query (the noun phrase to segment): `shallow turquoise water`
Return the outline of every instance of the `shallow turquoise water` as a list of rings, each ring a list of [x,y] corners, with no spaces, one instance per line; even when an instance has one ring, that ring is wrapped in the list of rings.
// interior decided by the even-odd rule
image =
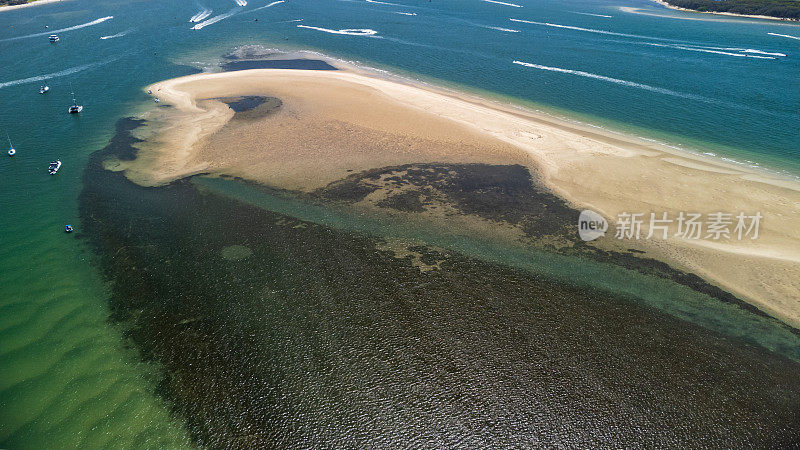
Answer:
[[[107,323],[106,291],[81,240],[62,233],[64,223],[76,223],[80,176],[89,154],[105,145],[117,119],[150,105],[141,88],[149,83],[194,71],[185,65],[207,66],[236,45],[253,44],[291,49],[312,49],[424,80],[491,93],[562,114],[681,145],[800,174],[800,84],[800,41],[767,33],[800,36],[800,26],[767,21],[692,21],[623,13],[610,1],[551,2],[516,1],[520,8],[478,1],[418,1],[380,2],[293,0],[256,10],[270,2],[254,1],[240,8],[231,1],[173,2],[75,0],[0,13],[0,135],[9,134],[19,154],[0,160],[0,398],[0,445],[14,447],[42,447],[58,438],[66,445],[88,445],[115,435],[118,443],[185,444],[182,425],[154,395],[153,367],[143,365],[125,347],[121,332]],[[187,20],[204,8],[214,9],[209,19],[228,13],[232,15],[194,31]],[[66,115],[72,88],[85,108],[79,118]],[[65,163],[57,177],[48,177],[45,168],[56,157]],[[329,32],[342,29],[371,29],[378,32],[370,37]],[[694,16],[666,11],[642,0],[628,4],[682,17]],[[47,33],[67,28],[57,45],[47,43]],[[49,94],[37,94],[42,82],[52,86]],[[116,433],[90,433],[112,427]],[[514,59],[538,66],[513,65]]]

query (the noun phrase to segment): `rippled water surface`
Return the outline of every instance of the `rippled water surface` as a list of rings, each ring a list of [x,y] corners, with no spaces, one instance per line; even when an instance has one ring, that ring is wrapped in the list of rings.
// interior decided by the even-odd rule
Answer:
[[[475,91],[676,144],[798,174],[799,138],[798,25],[765,21],[697,21],[642,0],[627,5],[669,17],[620,12],[618,3],[596,0],[565,3],[516,1],[521,7],[481,1],[250,1],[245,7],[228,0],[156,2],[74,0],[0,13],[0,136],[8,134],[18,152],[0,163],[0,448],[221,445],[289,444],[387,445],[401,440],[422,445],[526,445],[560,440],[577,444],[683,444],[729,446],[784,444],[796,438],[798,402],[797,337],[789,329],[730,304],[694,295],[648,295],[642,287],[616,292],[612,287],[631,274],[553,257],[541,260],[430,230],[379,226],[345,215],[327,221],[325,207],[291,199],[252,196],[214,181],[187,181],[159,189],[140,189],[99,168],[99,151],[116,135],[110,152],[128,144],[125,118],[152,106],[141,87],[156,81],[218,66],[219,57],[239,45],[315,50],[429,81]],[[413,243],[409,258],[397,258],[385,248],[394,238]],[[73,90],[85,110],[78,118],[65,114]],[[47,164],[58,157],[64,163],[57,177],[47,176]],[[46,42],[52,31],[62,36],[58,45]],[[686,292],[685,285],[649,293]],[[62,233],[66,223],[76,225],[76,234]],[[46,96],[37,93],[43,82],[52,88]]]

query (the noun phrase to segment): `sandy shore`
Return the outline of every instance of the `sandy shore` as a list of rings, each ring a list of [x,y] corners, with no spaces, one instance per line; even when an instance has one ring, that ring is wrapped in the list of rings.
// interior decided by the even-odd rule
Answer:
[[[739,14],[727,12],[705,11],[699,11],[691,9],[674,6],[662,0],[651,0],[670,9],[687,12],[688,12],[717,15],[724,16],[759,19],[773,20],[794,22],[798,22],[792,19],[768,16],[760,15]]]
[[[0,12],[5,11],[28,7],[57,2],[60,2],[64,0],[34,0],[24,4],[5,6],[0,6]]]
[[[364,169],[416,162],[478,162],[498,164],[523,164],[537,172],[548,186],[576,206],[601,212],[613,224],[621,212],[661,214],[731,212],[762,213],[758,240],[683,240],[678,238],[618,241],[609,235],[594,242],[599,246],[635,248],[698,274],[796,327],[800,327],[800,183],[641,140],[460,94],[407,84],[352,71],[309,71],[268,69],[186,76],[148,86],[169,108],[157,108],[150,118],[169,125],[150,129],[136,161],[109,163],[109,169],[124,170],[129,178],[142,185],[159,185],[195,173],[212,173],[233,175],[279,187],[310,191]],[[258,119],[238,120],[228,106],[215,98],[247,95],[279,97],[284,104],[276,111]]]

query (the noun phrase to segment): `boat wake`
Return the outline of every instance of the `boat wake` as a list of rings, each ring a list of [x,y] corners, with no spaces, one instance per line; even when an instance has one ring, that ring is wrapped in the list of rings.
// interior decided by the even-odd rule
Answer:
[[[485,2],[497,4],[508,6],[520,8],[522,8],[522,6],[517,4],[505,2],[494,0],[481,0]]]
[[[114,16],[106,16],[86,23],[77,25],[70,27],[54,30],[50,30],[46,32],[40,33],[31,34],[23,36],[19,36],[0,40],[0,42],[12,41],[22,39],[28,38],[48,35],[66,32],[75,30],[99,24],[108,20],[113,19]]]
[[[344,29],[336,30],[318,27],[302,25],[297,25],[298,28],[302,28],[320,31],[329,33],[334,34],[344,35],[361,36],[375,36],[378,32],[371,29]]]
[[[238,13],[240,9],[235,8],[226,13],[215,16],[202,22],[198,23],[190,28],[193,30],[199,30],[205,27],[213,24],[230,17]]]
[[[418,15],[416,13],[404,12],[399,11],[395,11],[391,13],[402,15],[410,16],[414,16]]]
[[[491,26],[481,26],[484,28],[500,31],[505,32],[514,33],[518,33],[521,31],[520,30]]]
[[[737,57],[744,57],[760,59],[775,59],[778,57],[785,57],[786,54],[775,52],[768,52],[756,49],[708,46],[680,40],[624,33],[593,29],[574,26],[542,22],[531,21],[520,19],[510,18],[509,20],[515,22],[593,33],[637,39],[662,41],[662,43],[648,42],[630,42],[628,43],[647,45],[656,47],[669,48],[687,51],[699,52]]]
[[[597,14],[593,13],[577,12],[572,11],[572,13],[582,15],[597,17],[606,18],[613,18],[613,16],[609,15]]]
[[[57,72],[45,74],[27,78],[4,82],[0,82],[0,89],[13,86],[36,82],[69,75],[86,70],[99,67],[115,60],[114,58],[110,60],[78,66],[67,69]]]
[[[129,33],[131,31],[133,31],[133,29],[129,30],[127,30],[113,35],[103,36],[100,37],[101,40],[113,39],[114,38],[122,37]]]
[[[189,22],[196,23],[203,21],[205,19],[210,16],[213,11],[213,10],[208,9],[204,8],[204,9],[193,16],[189,19]]]
[[[246,12],[248,13],[253,12],[267,8],[269,8],[274,6],[285,2],[285,0],[277,0],[268,4],[254,9]]]
[[[680,92],[639,83],[582,71],[548,66],[530,63],[514,60],[513,63],[526,67],[547,71],[569,74],[613,83],[645,90],[671,96],[703,101],[708,101],[712,100],[701,96]]]
[[[796,36],[781,34],[774,33],[770,32],[766,33],[769,35],[780,37],[783,37],[791,39],[800,40],[800,37]]]
[[[245,0],[234,0],[238,6],[239,6],[243,7],[247,5],[247,1]]]

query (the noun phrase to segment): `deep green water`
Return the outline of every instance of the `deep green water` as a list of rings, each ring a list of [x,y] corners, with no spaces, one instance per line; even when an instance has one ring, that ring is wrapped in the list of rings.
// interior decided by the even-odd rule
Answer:
[[[194,2],[93,2],[77,0],[0,13],[0,133],[10,135],[19,154],[0,160],[0,365],[0,447],[29,448],[117,445],[174,446],[189,443],[184,414],[171,414],[163,396],[156,395],[164,370],[157,358],[141,362],[141,350],[125,338],[125,325],[109,319],[112,292],[80,232],[68,236],[62,232],[64,223],[78,224],[78,197],[83,188],[81,176],[91,153],[107,145],[117,120],[151,106],[140,88],[150,83],[215,65],[219,56],[242,44],[313,50],[424,80],[492,95],[609,127],[800,175],[800,127],[799,40],[769,34],[800,36],[800,26],[766,21],[694,21],[629,14],[617,10],[614,2],[593,1],[536,3],[520,0],[523,9],[478,1],[400,1],[395,4],[340,1],[289,1],[258,10],[270,2],[253,1],[239,8],[232,1]],[[797,343],[772,326],[754,321],[746,330],[768,349],[790,348]],[[187,20],[204,7],[214,10],[209,19],[232,11],[233,15],[196,31]],[[79,117],[67,116],[70,82],[85,110]],[[53,46],[46,41],[49,32],[89,23],[112,15],[112,19],[61,33],[61,42]],[[296,25],[330,29],[374,29],[374,37],[336,34]],[[46,175],[47,163],[58,157],[65,163],[56,178]],[[479,254],[479,244],[464,242],[461,252]],[[42,82],[51,85],[51,92],[41,97],[37,91]],[[515,65],[514,60],[569,72]],[[569,273],[550,261],[543,265],[563,275]],[[657,9],[646,1],[633,1],[629,5]],[[683,17],[694,16],[658,9],[663,13]],[[678,317],[691,319],[696,312],[688,311]],[[519,30],[516,34],[487,27]],[[512,22],[510,17],[539,23]],[[611,15],[600,18],[576,13]]]

